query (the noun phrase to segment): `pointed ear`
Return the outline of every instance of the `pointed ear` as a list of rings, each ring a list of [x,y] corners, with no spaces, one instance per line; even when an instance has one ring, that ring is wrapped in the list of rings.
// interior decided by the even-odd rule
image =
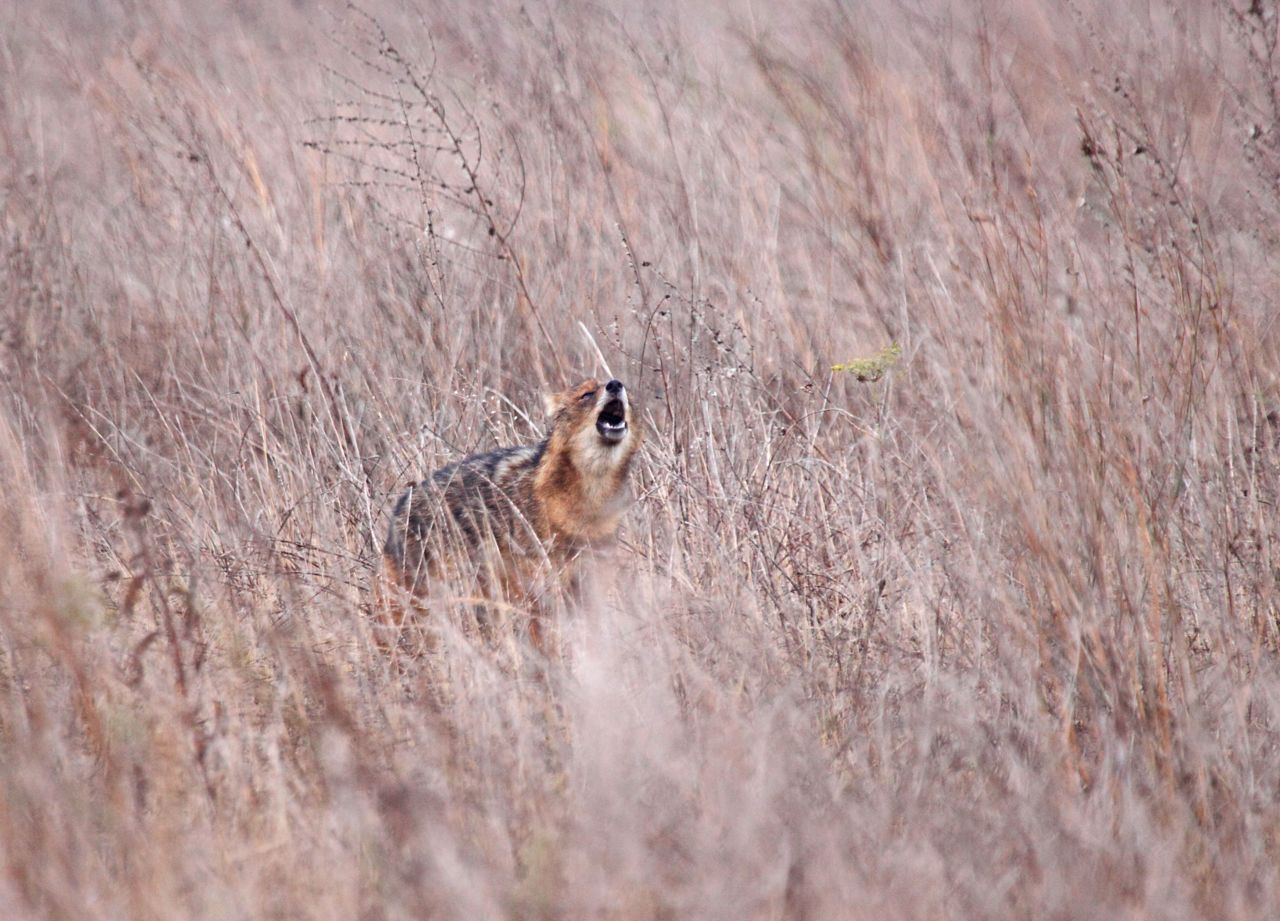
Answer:
[[[552,393],[545,393],[542,395],[544,412],[547,417],[553,417],[559,410],[562,404],[560,395]]]

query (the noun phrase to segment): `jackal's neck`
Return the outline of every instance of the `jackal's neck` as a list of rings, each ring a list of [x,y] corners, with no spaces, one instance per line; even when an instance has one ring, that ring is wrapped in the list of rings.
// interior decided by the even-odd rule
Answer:
[[[533,492],[548,536],[557,536],[580,540],[597,540],[611,536],[616,529],[627,500],[627,475],[631,458],[629,453],[609,469],[585,470],[575,463],[571,452],[558,449],[553,439],[544,445],[534,478]]]

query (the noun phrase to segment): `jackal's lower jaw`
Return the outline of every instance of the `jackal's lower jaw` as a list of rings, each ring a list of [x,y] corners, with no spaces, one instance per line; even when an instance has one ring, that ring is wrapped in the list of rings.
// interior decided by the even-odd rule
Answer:
[[[625,416],[626,410],[625,404],[620,400],[615,398],[606,403],[597,417],[596,428],[600,436],[606,443],[613,444],[621,442],[626,436],[628,427]]]

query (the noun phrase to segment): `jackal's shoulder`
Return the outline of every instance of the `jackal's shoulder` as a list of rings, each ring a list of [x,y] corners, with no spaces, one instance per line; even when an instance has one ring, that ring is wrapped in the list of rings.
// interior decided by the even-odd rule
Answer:
[[[486,486],[501,487],[522,475],[531,473],[536,467],[545,450],[545,443],[505,447],[482,453],[471,455],[437,470],[430,477],[431,485],[440,488],[461,487],[481,488]]]
[[[516,519],[528,518],[532,511],[534,474],[545,447],[540,444],[506,447],[472,455],[438,469],[425,480],[410,485],[400,494],[393,509],[392,521],[384,552],[398,563],[412,543],[426,539],[428,534],[445,523],[473,543],[479,534],[496,526],[509,528]]]

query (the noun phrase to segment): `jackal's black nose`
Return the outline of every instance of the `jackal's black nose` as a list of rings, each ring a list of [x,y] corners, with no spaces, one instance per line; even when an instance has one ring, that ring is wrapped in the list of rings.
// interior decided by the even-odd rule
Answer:
[[[622,382],[616,379],[612,379],[605,386],[606,392],[610,394],[616,394],[623,390],[623,386]]]

